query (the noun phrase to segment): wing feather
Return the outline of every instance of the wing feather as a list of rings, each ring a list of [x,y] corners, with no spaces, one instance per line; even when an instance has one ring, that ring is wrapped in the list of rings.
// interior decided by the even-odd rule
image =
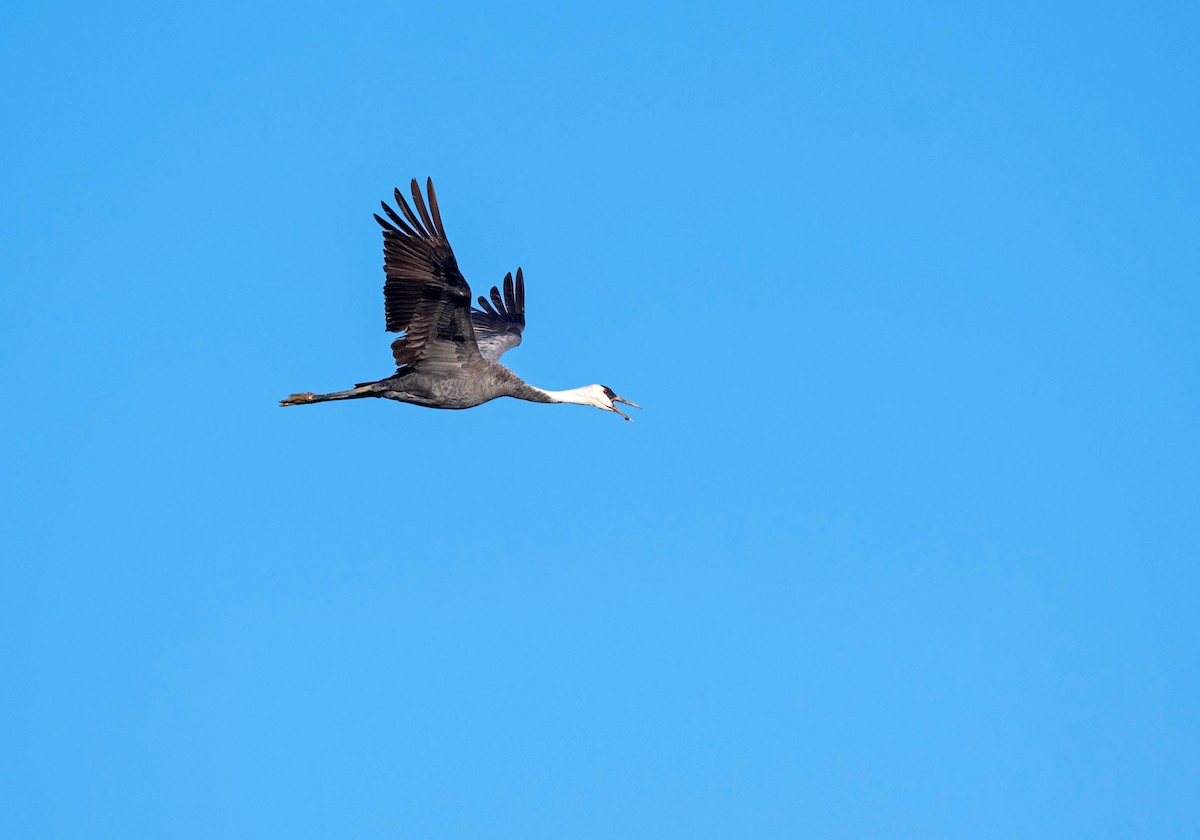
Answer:
[[[480,308],[473,311],[472,316],[476,339],[482,356],[489,361],[497,361],[504,352],[521,343],[525,320],[523,271],[518,267],[515,282],[512,273],[507,274],[503,282],[504,294],[495,285],[490,291],[490,300],[482,295],[477,298]]]
[[[433,213],[432,218],[421,196],[418,183],[414,178],[410,184],[420,220],[397,188],[394,193],[400,215],[383,201],[382,206],[390,222],[376,214],[375,218],[383,229],[386,280],[384,288],[386,325],[387,331],[404,333],[392,345],[394,359],[400,371],[411,369],[446,377],[465,376],[469,365],[482,359],[470,310],[471,291],[459,268],[443,228],[430,179],[428,186]]]
[[[421,228],[421,225],[399,188],[394,188],[394,196],[398,207],[404,215],[408,222],[407,228],[412,235],[424,238],[428,238],[428,234]],[[415,185],[415,178],[413,182]]]
[[[416,208],[424,225],[425,232],[430,236],[436,236],[437,232],[431,220],[418,184],[415,178],[411,184],[411,190]]]
[[[427,190],[429,202],[429,206],[436,228],[435,232],[445,240],[446,235],[439,208],[432,180],[431,178],[427,178]]]

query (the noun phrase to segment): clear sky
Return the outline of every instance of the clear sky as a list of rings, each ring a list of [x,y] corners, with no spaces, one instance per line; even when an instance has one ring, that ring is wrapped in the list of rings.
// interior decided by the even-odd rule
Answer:
[[[0,136],[0,350],[3,366],[0,604],[0,836],[7,838],[1193,838],[1200,835],[1200,236],[1200,12],[1187,3],[590,4],[215,3],[29,3],[7,10],[0,28],[4,129]],[[377,400],[280,410],[290,391],[332,391],[391,373],[375,210],[395,185],[432,175],[459,263],[478,292],[521,264],[529,286],[526,342],[504,361],[544,389],[602,383],[646,407],[632,424],[590,408],[499,401],[467,412],[438,412]]]

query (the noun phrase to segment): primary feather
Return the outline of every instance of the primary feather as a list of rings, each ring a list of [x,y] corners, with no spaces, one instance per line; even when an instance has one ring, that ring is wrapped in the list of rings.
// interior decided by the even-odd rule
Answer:
[[[506,275],[503,282],[503,298],[499,288],[493,286],[490,293],[491,301],[481,295],[478,299],[479,307],[472,310],[475,337],[480,351],[484,358],[490,361],[496,361],[508,350],[520,344],[525,323],[524,296],[524,282],[522,269],[518,267],[515,282],[512,273]]]

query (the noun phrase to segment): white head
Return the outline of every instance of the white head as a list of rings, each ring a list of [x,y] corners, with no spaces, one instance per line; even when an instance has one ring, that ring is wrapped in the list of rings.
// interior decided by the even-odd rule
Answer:
[[[632,419],[615,407],[614,403],[622,403],[637,408],[641,407],[617,395],[608,387],[598,384],[594,384],[564,391],[551,391],[535,388],[533,389],[548,397],[550,402],[561,403],[569,403],[592,406],[607,411],[615,412],[628,421]]]
[[[573,392],[578,397],[575,401],[581,404],[593,406],[603,410],[617,413],[625,419],[631,422],[631,418],[615,406],[615,403],[620,403],[637,408],[641,407],[619,396],[608,387],[597,384],[593,384],[577,389]]]

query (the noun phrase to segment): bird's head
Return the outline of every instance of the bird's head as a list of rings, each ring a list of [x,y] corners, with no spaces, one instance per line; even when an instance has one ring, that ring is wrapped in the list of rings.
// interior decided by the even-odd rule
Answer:
[[[615,406],[615,403],[620,403],[641,409],[638,405],[619,396],[611,389],[606,386],[595,384],[581,389],[584,403],[608,411],[614,412],[631,422],[631,418]]]

